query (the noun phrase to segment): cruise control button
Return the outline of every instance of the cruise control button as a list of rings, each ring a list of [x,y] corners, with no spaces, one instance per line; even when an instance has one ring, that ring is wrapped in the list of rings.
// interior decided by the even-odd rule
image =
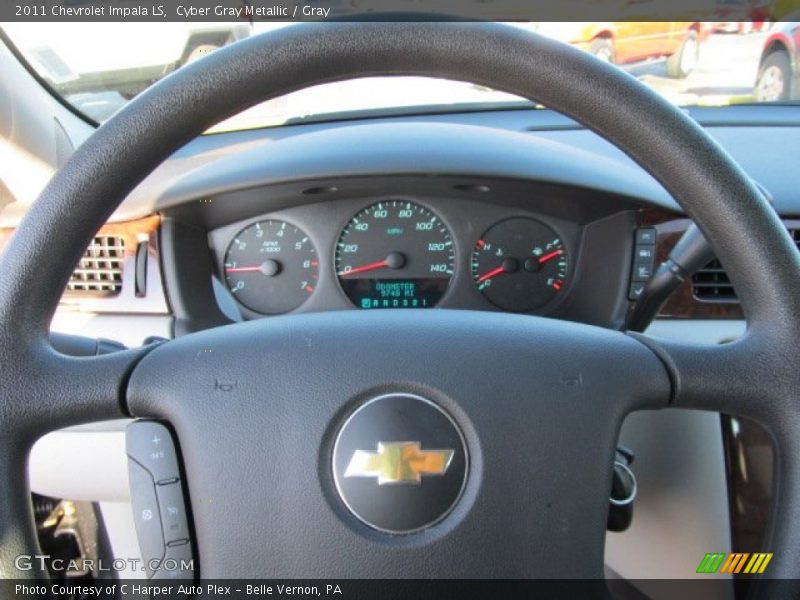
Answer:
[[[131,500],[135,525],[141,553],[148,576],[152,575],[153,571],[150,568],[152,561],[161,561],[165,552],[161,522],[153,479],[147,470],[133,460],[129,460],[128,464]]]
[[[634,266],[632,280],[634,282],[641,282],[649,280],[653,273],[653,268],[652,264],[640,263],[635,263]]]
[[[637,246],[635,250],[635,260],[642,262],[653,262],[655,259],[655,248],[652,246]]]
[[[180,482],[164,485],[158,485],[156,489],[160,510],[165,542],[170,546],[172,542],[189,539],[188,521],[186,517],[184,500]]]
[[[640,245],[644,244],[649,245],[654,245],[656,242],[656,230],[652,228],[641,228],[636,231],[636,244]]]
[[[646,283],[644,282],[635,282],[630,285],[629,294],[629,300],[638,300],[644,290]]]
[[[179,478],[179,471],[175,448],[169,430],[163,425],[154,421],[135,421],[126,427],[126,445],[128,455],[134,459],[149,471],[156,483],[175,481]]]

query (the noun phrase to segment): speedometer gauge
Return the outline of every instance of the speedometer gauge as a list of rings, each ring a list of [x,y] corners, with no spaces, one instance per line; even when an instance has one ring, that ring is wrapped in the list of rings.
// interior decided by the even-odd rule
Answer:
[[[377,203],[361,211],[350,220],[340,235],[335,251],[335,268],[343,291],[358,308],[426,308],[436,305],[446,291],[454,271],[454,248],[448,229],[440,219],[427,209],[417,204],[402,200],[390,200]]]
[[[472,275],[478,290],[493,304],[508,311],[525,312],[533,310],[550,301],[565,287],[568,275],[568,256],[562,240],[551,228],[536,220],[525,218],[511,218],[494,225],[476,243],[472,257]]]
[[[267,220],[252,224],[238,233],[228,248],[224,266],[226,283],[236,299],[246,307],[258,313],[275,314],[287,312],[300,306],[314,291],[318,278],[319,264],[315,248],[307,235],[300,229],[284,221],[276,220]]]

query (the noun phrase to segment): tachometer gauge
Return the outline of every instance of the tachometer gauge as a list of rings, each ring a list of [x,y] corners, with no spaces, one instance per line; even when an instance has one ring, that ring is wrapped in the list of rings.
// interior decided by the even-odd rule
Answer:
[[[525,218],[512,218],[494,225],[478,240],[473,251],[471,264],[473,278],[478,289],[490,302],[502,309],[517,312],[528,312],[545,304],[555,297],[566,285],[569,264],[567,252],[562,240],[551,228],[536,220]]]
[[[335,268],[343,291],[358,308],[425,308],[434,306],[444,295],[454,271],[454,248],[448,229],[438,217],[422,206],[404,200],[390,200],[377,203],[363,210],[351,219],[340,235],[335,252]]]
[[[267,220],[252,224],[238,233],[228,248],[224,265],[226,282],[234,297],[247,308],[263,314],[275,314],[287,312],[298,307],[313,293],[318,279],[319,265],[316,250],[307,235],[300,229],[284,221],[276,220]]]

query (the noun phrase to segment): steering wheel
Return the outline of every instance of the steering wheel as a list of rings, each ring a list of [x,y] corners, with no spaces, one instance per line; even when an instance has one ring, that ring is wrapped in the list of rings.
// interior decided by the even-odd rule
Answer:
[[[630,76],[564,44],[501,25],[442,23],[340,23],[288,28],[231,45],[172,74],[138,96],[87,140],[52,179],[7,246],[0,268],[0,568],[4,577],[46,577],[39,570],[16,572],[13,557],[37,552],[26,478],[26,459],[33,442],[48,431],[85,422],[133,416],[168,421],[178,439],[192,511],[198,563],[203,577],[601,578],[614,449],[622,420],[633,410],[678,407],[715,411],[752,418],[770,429],[777,446],[777,492],[768,548],[775,555],[764,578],[800,577],[800,368],[800,257],[779,219],[735,162],[692,120]],[[260,101],[320,83],[365,76],[403,74],[465,80],[535,100],[573,118],[619,147],[664,185],[703,230],[734,281],[749,326],[740,340],[720,346],[688,345],[574,323],[527,316],[447,310],[365,311],[288,316],[228,325],[160,344],[87,359],[59,355],[48,343],[48,325],[71,271],[91,238],[130,190],[174,151],[212,125]],[[410,470],[400,486],[379,477],[399,465]],[[380,526],[394,515],[408,517],[399,528]],[[369,461],[394,451],[396,462]],[[220,394],[217,380],[233,383]],[[371,505],[383,516],[364,515]]]

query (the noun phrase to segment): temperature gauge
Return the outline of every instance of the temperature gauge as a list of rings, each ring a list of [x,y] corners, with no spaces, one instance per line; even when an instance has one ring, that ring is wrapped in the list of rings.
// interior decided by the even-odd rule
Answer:
[[[568,256],[562,240],[551,228],[536,220],[525,218],[512,218],[494,225],[477,241],[472,254],[471,266],[473,278],[478,289],[491,303],[504,310],[516,312],[528,312],[540,307],[554,298],[566,285],[569,268]]]

